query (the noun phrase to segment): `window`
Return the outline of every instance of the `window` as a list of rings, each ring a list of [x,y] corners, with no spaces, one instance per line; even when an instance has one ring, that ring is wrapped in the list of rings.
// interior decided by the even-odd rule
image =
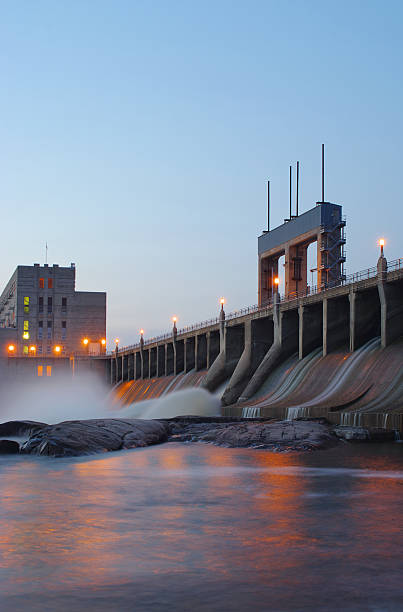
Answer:
[[[25,345],[23,348],[23,353],[24,355],[28,355],[28,346]]]
[[[66,338],[66,321],[62,321],[62,339],[65,340]]]
[[[47,353],[50,353],[51,352],[51,348],[48,344],[47,349]]]
[[[43,375],[43,366],[41,365],[37,367],[37,372],[39,377],[42,377]]]
[[[38,349],[38,353],[41,354],[42,354],[42,345],[39,345],[37,351]]]
[[[50,339],[52,338],[52,321],[47,321],[47,338]]]
[[[44,288],[44,278],[39,278],[39,288],[42,289]]]
[[[47,367],[46,365],[46,374],[49,378],[51,376],[52,372],[52,366],[48,365]]]
[[[30,299],[27,295],[27,297],[24,297],[24,313],[29,313],[29,303]]]
[[[53,287],[53,280],[52,278],[48,278],[48,289],[52,289]]]
[[[48,297],[48,309],[47,307],[48,314],[52,312],[52,297]]]
[[[23,325],[23,327],[24,331],[28,331],[29,329],[29,322],[28,320],[24,320]]]
[[[43,321],[38,321],[38,339],[42,340],[43,336]]]
[[[28,331],[24,331],[22,337],[25,340],[29,340],[30,336],[29,332]]]
[[[43,297],[39,297],[39,302],[38,309],[39,313],[43,313]]]
[[[67,299],[66,297],[62,297],[62,312],[66,312],[67,310]]]

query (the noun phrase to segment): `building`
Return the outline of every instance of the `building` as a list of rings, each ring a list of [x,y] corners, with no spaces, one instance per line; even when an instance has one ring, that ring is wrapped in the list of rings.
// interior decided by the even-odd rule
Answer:
[[[279,259],[284,256],[285,285],[283,291],[286,297],[306,295],[312,288],[308,288],[307,269],[307,250],[309,245],[316,242],[317,254],[317,289],[322,290],[340,284],[345,280],[344,267],[345,258],[344,247],[346,241],[344,232],[345,220],[342,215],[342,206],[327,202],[317,202],[315,207],[300,215],[293,215],[278,227],[270,231],[265,231],[258,239],[258,246],[259,268],[258,272],[259,284],[259,306],[270,302],[277,289],[275,284],[278,280],[279,270]]]
[[[32,266],[18,266],[6,286],[0,297],[0,350],[3,355],[8,351],[16,355],[37,356],[48,356],[52,355],[67,356],[76,353],[98,354],[105,350],[106,322],[106,292],[81,292],[75,290],[75,264],[71,263],[70,267],[61,267],[55,263],[53,266],[36,264]]]

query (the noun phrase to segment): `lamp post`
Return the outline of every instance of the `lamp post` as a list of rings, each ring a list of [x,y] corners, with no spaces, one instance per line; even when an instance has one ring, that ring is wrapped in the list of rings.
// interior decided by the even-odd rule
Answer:
[[[379,240],[380,250],[381,248],[380,256],[382,257],[384,256],[384,252],[385,240],[386,239],[382,238]]]
[[[54,348],[54,351],[57,356],[60,356],[61,352],[61,347],[58,345],[57,344]]]
[[[9,345],[8,346],[8,355],[10,356],[14,355],[15,351],[15,345],[11,344]]]
[[[142,351],[144,344],[144,330],[142,329],[140,329],[140,347]]]
[[[101,351],[103,354],[106,350],[106,340],[107,339],[103,338],[101,340]]]
[[[116,338],[115,341],[115,347],[116,355],[118,354],[119,346],[119,338]]]
[[[36,351],[36,347],[35,345],[31,345],[29,348],[29,353],[34,357],[35,357]]]
[[[177,328],[176,324],[178,319],[176,318],[178,317],[174,316],[172,317],[173,325],[173,333],[174,339],[176,339],[177,333]]]
[[[86,352],[88,352],[89,346],[88,347],[89,343],[89,339],[86,337],[85,337],[82,342],[85,348]]]

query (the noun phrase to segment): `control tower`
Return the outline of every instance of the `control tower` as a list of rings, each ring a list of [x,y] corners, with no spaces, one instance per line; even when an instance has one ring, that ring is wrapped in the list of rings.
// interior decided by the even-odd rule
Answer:
[[[298,216],[293,216],[283,224],[273,230],[264,232],[258,239],[258,250],[259,306],[271,302],[274,294],[277,290],[275,280],[278,276],[279,257],[285,256],[285,285],[284,292],[286,297],[305,295],[309,292],[307,280],[307,248],[312,243],[317,242],[317,286],[319,290],[339,284],[345,280],[344,267],[345,257],[344,246],[346,241],[344,232],[345,222],[342,215],[342,206],[328,202],[317,202],[315,207]]]

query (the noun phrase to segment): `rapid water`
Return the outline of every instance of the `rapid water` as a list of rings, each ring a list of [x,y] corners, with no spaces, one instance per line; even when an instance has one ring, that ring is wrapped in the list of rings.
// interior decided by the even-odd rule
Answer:
[[[0,610],[17,612],[126,611],[275,611],[402,611],[401,589],[403,529],[401,514],[403,483],[403,445],[349,445],[309,454],[280,454],[242,449],[228,449],[200,444],[170,444],[85,458],[55,460],[31,457],[0,458]]]

